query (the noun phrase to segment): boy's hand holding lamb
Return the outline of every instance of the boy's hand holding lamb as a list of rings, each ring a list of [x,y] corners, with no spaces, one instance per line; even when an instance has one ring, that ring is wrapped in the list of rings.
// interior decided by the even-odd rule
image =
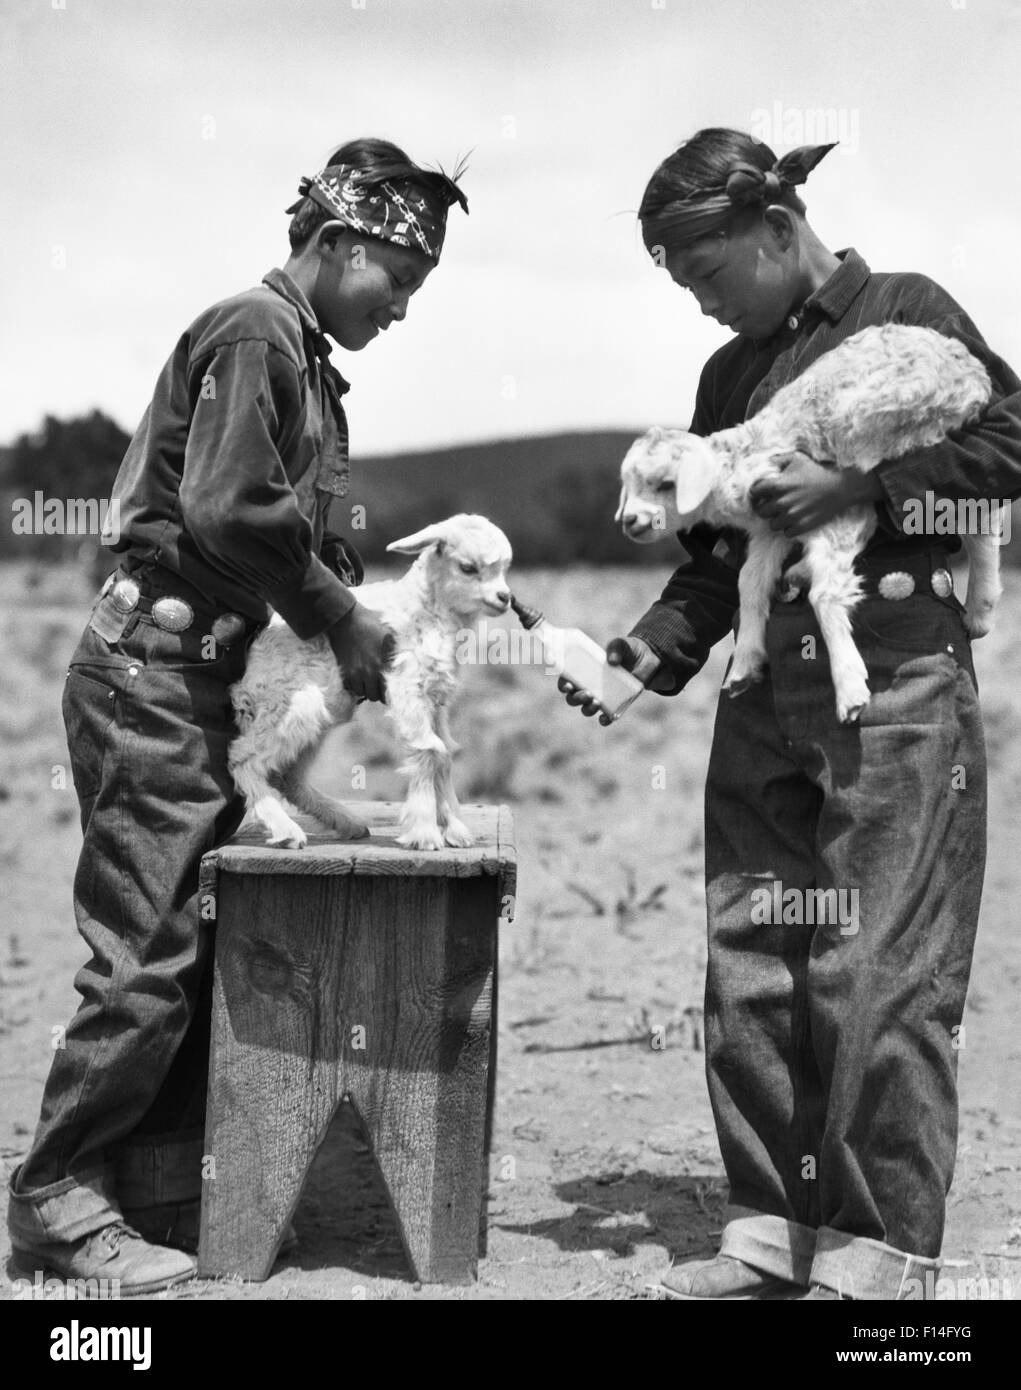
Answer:
[[[793,539],[828,523],[851,508],[880,500],[883,494],[875,474],[839,469],[834,464],[823,464],[801,451],[785,456],[774,456],[773,463],[784,470],[778,478],[758,480],[749,490],[749,500],[756,516],[769,521],[772,530],[781,532]]]
[[[395,645],[394,633],[377,616],[357,600],[350,611],[325,633],[338,663],[344,673],[344,687],[356,697],[378,702],[385,700],[385,671],[393,656]]]

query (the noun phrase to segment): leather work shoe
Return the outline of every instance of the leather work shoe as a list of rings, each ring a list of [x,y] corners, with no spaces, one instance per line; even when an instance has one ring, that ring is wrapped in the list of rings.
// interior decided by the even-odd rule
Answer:
[[[149,1241],[196,1255],[199,1243],[201,1204],[199,1198],[185,1203],[156,1205],[147,1208],[129,1209],[125,1214],[137,1230]],[[288,1223],[277,1258],[287,1256],[297,1248],[298,1238],[293,1225]]]
[[[116,1220],[76,1241],[12,1247],[14,1263],[27,1272],[42,1270],[47,1277],[79,1281],[91,1280],[118,1281],[120,1296],[142,1295],[156,1292],[196,1276],[196,1262],[185,1253],[151,1244],[122,1220]]]
[[[668,1299],[719,1299],[742,1300],[784,1298],[796,1293],[800,1286],[758,1270],[735,1257],[718,1255],[712,1259],[687,1262],[671,1267],[657,1284],[648,1286],[661,1293]]]

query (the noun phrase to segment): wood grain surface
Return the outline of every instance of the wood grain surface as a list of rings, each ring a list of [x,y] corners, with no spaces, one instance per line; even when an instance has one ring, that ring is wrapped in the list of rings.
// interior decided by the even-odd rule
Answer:
[[[372,841],[347,844],[313,841],[301,851],[275,851],[237,839],[206,857],[202,888],[215,899],[217,945],[206,1147],[216,1172],[204,1185],[200,1266],[203,1273],[266,1278],[313,1159],[340,1101],[351,1100],[367,1128],[410,1261],[422,1281],[461,1282],[474,1278],[484,1217],[495,1061],[494,999],[499,921],[512,915],[514,866],[510,816],[506,808],[466,807],[465,818],[480,840],[474,848],[424,855],[394,845],[398,804],[359,803],[371,807]]]

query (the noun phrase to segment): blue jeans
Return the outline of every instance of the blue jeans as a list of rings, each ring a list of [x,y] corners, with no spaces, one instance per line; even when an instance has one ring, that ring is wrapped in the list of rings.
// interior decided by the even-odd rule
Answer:
[[[90,623],[72,657],[64,692],[63,712],[84,838],[73,890],[77,926],[92,955],[74,980],[82,1001],[54,1054],[33,1147],[13,1178],[8,1220],[14,1244],[75,1240],[113,1221],[123,1208],[192,1200],[200,1195],[212,974],[212,925],[202,922],[196,895],[202,854],[232,836],[244,813],[225,760],[235,729],[227,688],[243,674],[247,645],[243,637],[208,660],[198,624],[181,634],[167,633],[134,613],[124,618],[107,598],[98,600]]]
[[[957,1139],[956,1055],[978,917],[985,856],[985,752],[973,665],[958,601],[920,593],[899,602],[866,597],[855,615],[855,635],[875,692],[859,724],[838,724],[825,646],[807,601],[775,605],[768,624],[768,679],[735,699],[720,699],[706,790],[706,855],[709,945],[706,997],[707,1075],[731,1197],[721,1249],[779,1277],[837,1287],[857,1298],[915,1297],[927,1270],[937,1267]]]

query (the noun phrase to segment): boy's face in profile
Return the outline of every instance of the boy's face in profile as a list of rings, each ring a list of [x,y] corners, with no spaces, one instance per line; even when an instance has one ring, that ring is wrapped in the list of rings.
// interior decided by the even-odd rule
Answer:
[[[410,297],[421,287],[435,264],[419,252],[345,229],[321,240],[318,245],[319,267],[309,301],[322,329],[345,350],[359,351],[393,322],[405,319]]]
[[[738,333],[756,339],[772,336],[788,313],[796,288],[797,258],[793,243],[783,244],[784,239],[767,219],[761,219],[742,230],[717,233],[682,247],[665,257],[664,264],[674,282],[694,295],[702,312]]]

